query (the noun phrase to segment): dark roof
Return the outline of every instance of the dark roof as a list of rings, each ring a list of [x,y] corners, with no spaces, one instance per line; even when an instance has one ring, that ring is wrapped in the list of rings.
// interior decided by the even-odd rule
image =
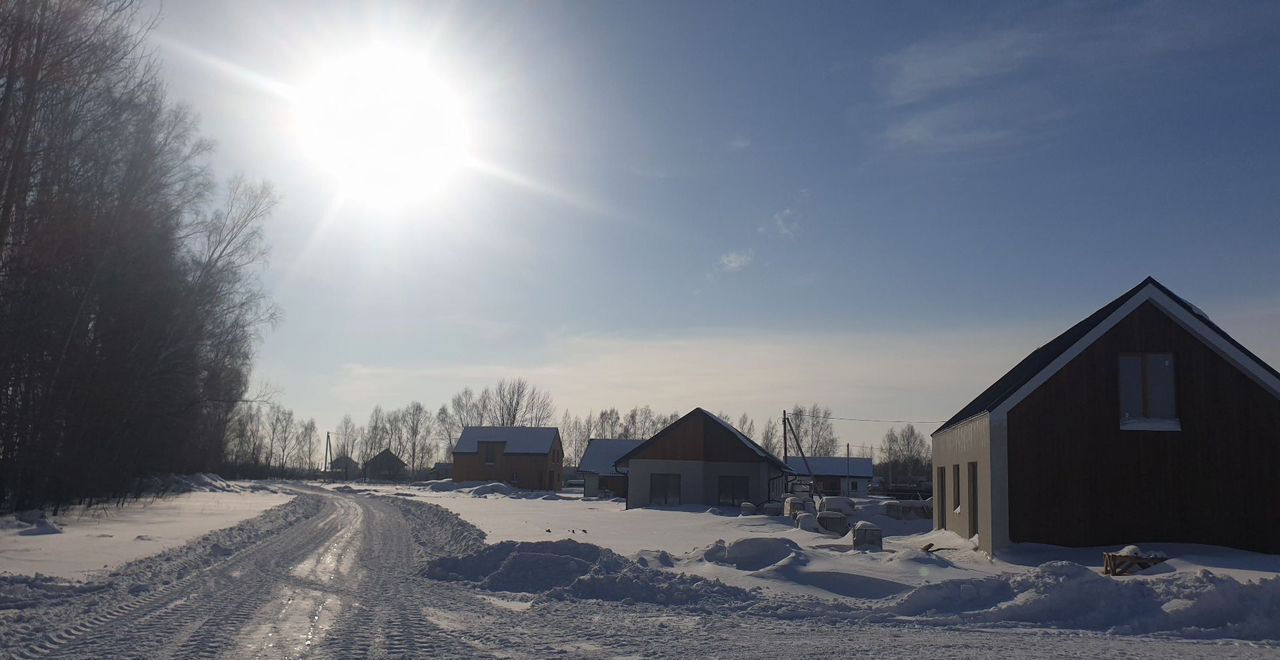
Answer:
[[[387,448],[364,462],[365,467],[372,465],[385,464],[388,460],[400,465],[405,467],[406,463],[402,460],[388,448]]]
[[[589,440],[577,470],[581,472],[593,473],[607,476],[620,474],[613,465],[620,457],[641,445],[645,441],[637,439],[613,439],[593,438]]]
[[[808,470],[805,466],[805,459],[797,456],[787,458],[787,463],[796,474],[804,476],[849,476],[863,478],[869,478],[873,476],[873,467],[871,458],[859,457],[808,457]]]
[[[936,434],[977,415],[989,412],[997,407],[1061,355],[1147,286],[1152,285],[1209,327],[1213,331],[1279,379],[1280,373],[1264,362],[1211,321],[1201,310],[1175,294],[1152,277],[1148,277],[1139,284],[1031,353],[934,432]]]
[[[696,414],[700,414],[727,429],[745,445],[757,455],[787,473],[794,473],[788,466],[772,454],[765,450],[732,425],[718,416],[698,407],[660,431],[652,437],[620,457],[615,461],[615,465],[624,461],[650,443],[670,427],[680,423],[687,418]]]
[[[505,444],[504,454],[548,454],[560,436],[557,428],[551,427],[488,427],[476,426],[464,428],[452,453],[470,454],[479,452],[479,442],[496,442]]]

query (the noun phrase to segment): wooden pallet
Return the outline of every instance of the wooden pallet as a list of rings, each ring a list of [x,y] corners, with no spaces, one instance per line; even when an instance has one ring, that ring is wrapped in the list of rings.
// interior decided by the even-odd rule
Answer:
[[[1129,575],[1135,572],[1144,570],[1167,560],[1165,557],[1148,557],[1128,555],[1123,555],[1115,553],[1104,553],[1104,575],[1119,576]]]

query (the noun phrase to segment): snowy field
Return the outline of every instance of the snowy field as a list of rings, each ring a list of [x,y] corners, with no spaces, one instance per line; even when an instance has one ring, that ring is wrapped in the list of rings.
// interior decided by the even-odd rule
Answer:
[[[32,575],[39,574],[70,579],[85,580],[135,560],[181,546],[212,531],[233,526],[290,500],[292,495],[277,493],[258,485],[228,483],[220,480],[195,484],[192,491],[159,498],[144,498],[119,506],[73,507],[48,521],[29,523],[12,514],[0,518],[0,574]]]
[[[1024,547],[1019,555],[993,562],[967,548],[955,536],[927,532],[928,521],[897,521],[883,516],[880,502],[864,501],[861,514],[883,524],[887,535],[884,552],[854,552],[846,539],[795,530],[786,519],[693,509],[625,511],[620,503],[513,491],[501,485],[440,492],[426,487],[271,484],[294,497],[254,518],[80,580],[0,574],[0,658],[209,657],[231,658],[478,657],[826,657],[849,654],[917,660],[923,657],[1276,657],[1280,652],[1280,581],[1270,571],[1277,558],[1219,549],[1174,545],[1164,573],[1117,579],[1099,575],[1096,567],[1064,560],[1100,553]],[[931,556],[917,548],[927,541],[945,549]],[[221,492],[221,499],[251,493]]]
[[[827,601],[849,615],[944,625],[1041,626],[1132,634],[1154,633],[1193,638],[1280,640],[1280,557],[1209,546],[1149,543],[1144,549],[1165,552],[1171,559],[1139,576],[1115,578],[1101,576],[1102,553],[1120,548],[1077,549],[1024,545],[994,561],[951,532],[932,532],[929,520],[897,520],[884,514],[883,501],[862,498],[856,518],[871,521],[885,531],[883,552],[855,551],[849,538],[796,529],[788,517],[740,516],[736,509],[700,506],[626,510],[619,500],[585,500],[578,496],[523,492],[498,485],[460,488],[445,482],[425,487],[357,485],[356,492],[433,503],[451,510],[486,533],[486,543],[570,540],[608,549],[647,568],[705,578],[800,605],[799,610],[813,610],[812,601]],[[927,542],[940,549],[930,554],[920,550]]]

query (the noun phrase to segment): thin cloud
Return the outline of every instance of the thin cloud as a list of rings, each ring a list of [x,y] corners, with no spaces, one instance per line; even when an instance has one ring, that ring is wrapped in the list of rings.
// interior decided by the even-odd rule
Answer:
[[[732,150],[739,151],[747,149],[751,146],[752,143],[750,139],[742,135],[736,135],[728,141],[727,146]]]
[[[721,255],[718,261],[718,268],[724,272],[737,272],[742,270],[751,264],[754,259],[754,250],[749,249],[745,251],[734,251]]]
[[[1240,12],[1222,12],[1212,5],[1149,3],[1102,12],[1065,5],[1037,11],[1015,25],[928,38],[880,58],[874,66],[881,103],[893,113],[882,135],[891,146],[939,150],[976,149],[1011,145],[1043,137],[1054,125],[1075,114],[1076,100],[1053,93],[1068,79],[1087,85],[1092,79],[1151,74],[1159,71],[1164,59],[1179,53],[1196,52],[1237,41],[1280,18],[1276,5],[1262,3],[1241,9],[1252,17],[1240,21]]]
[[[791,208],[786,208],[775,213],[772,218],[777,234],[784,237],[793,237],[799,227],[799,222],[796,216],[796,212]]]

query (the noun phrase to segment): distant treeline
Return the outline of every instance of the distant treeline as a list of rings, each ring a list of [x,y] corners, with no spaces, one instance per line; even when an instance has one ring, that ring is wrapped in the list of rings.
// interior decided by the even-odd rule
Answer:
[[[331,433],[332,457],[349,456],[360,463],[388,447],[407,463],[412,474],[421,476],[437,461],[449,461],[462,429],[471,426],[559,426],[567,466],[577,466],[590,438],[647,439],[689,411],[656,412],[648,405],[636,406],[625,411],[612,407],[576,415],[567,410],[558,418],[551,394],[520,378],[499,380],[494,386],[475,391],[466,387],[432,412],[416,400],[397,410],[376,405],[365,424],[358,424],[349,413]],[[324,433],[316,430],[313,422],[295,423],[292,413],[276,406],[245,404],[238,408],[229,429],[227,464],[234,472],[246,474],[291,474],[311,469],[323,462]],[[795,437],[809,456],[834,456],[839,441],[832,427],[830,409],[815,405],[808,407],[797,405],[793,408]],[[771,452],[782,455],[780,422],[770,417],[760,427],[745,413],[735,418],[723,411],[715,413]]]
[[[0,2],[0,508],[20,508],[123,495],[140,475],[217,469],[223,462],[227,423],[245,393],[255,332],[274,315],[255,277],[265,256],[260,227],[276,202],[267,186],[236,180],[219,187],[208,170],[209,143],[198,135],[194,114],[169,102],[144,41],[147,18],[132,0],[27,1]]]

